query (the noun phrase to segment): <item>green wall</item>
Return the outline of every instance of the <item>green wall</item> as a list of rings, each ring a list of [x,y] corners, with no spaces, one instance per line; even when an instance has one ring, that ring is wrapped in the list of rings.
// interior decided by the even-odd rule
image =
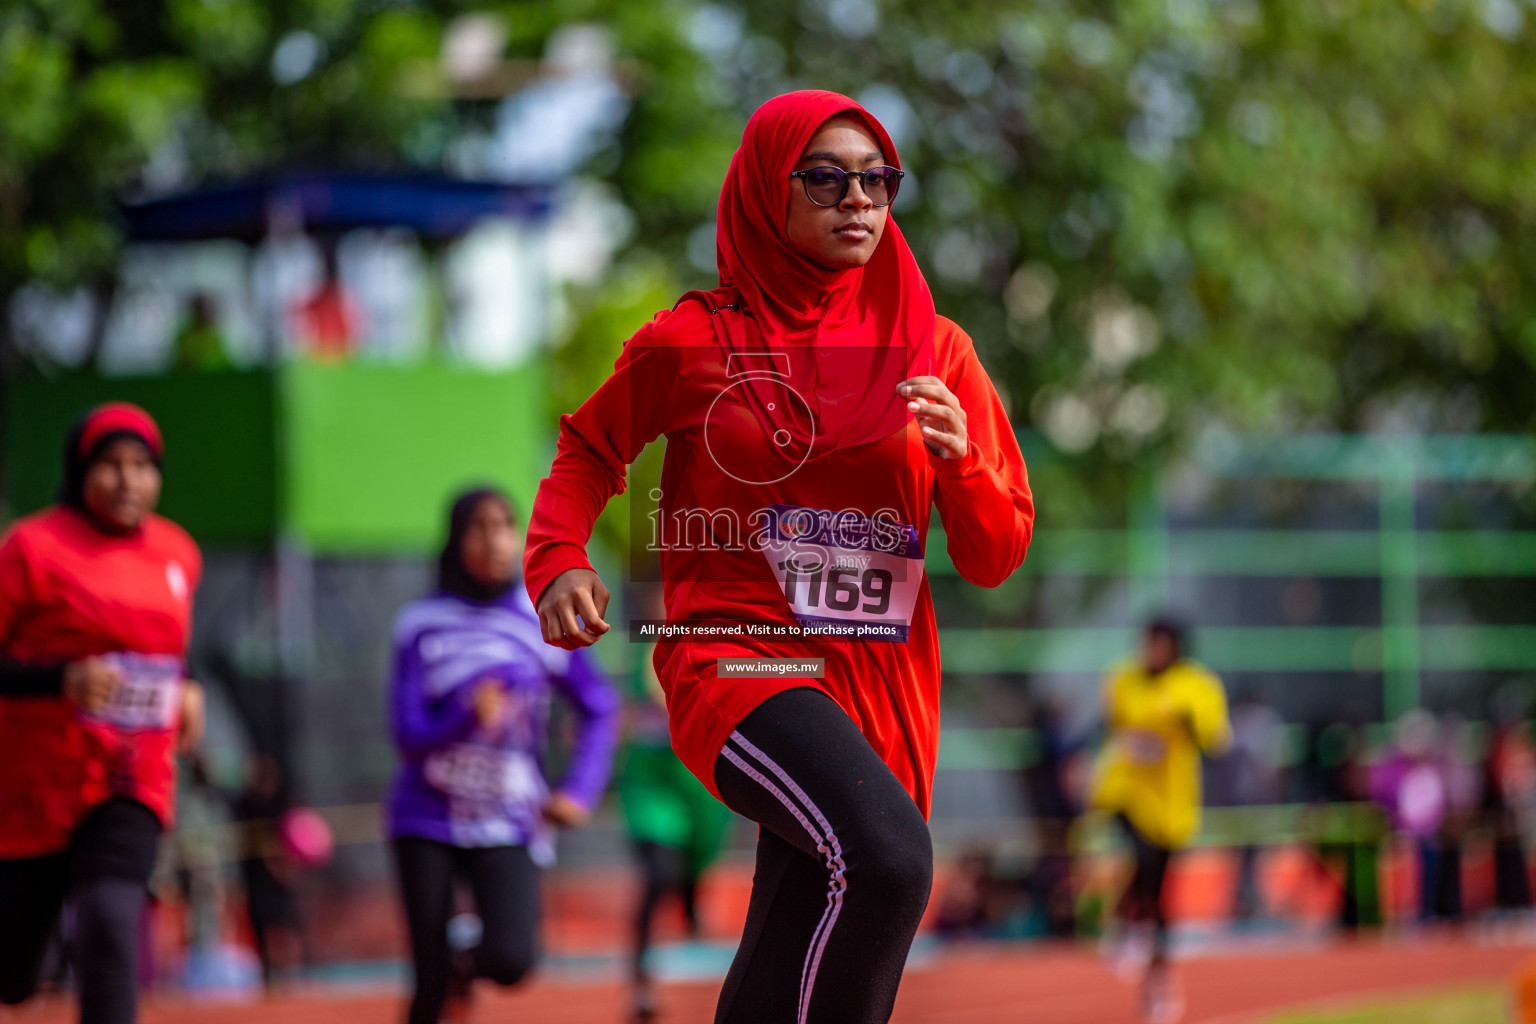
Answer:
[[[513,372],[487,373],[435,365],[404,368],[360,365],[294,364],[284,370],[284,433],[282,449],[287,468],[286,523],[313,549],[337,553],[425,551],[440,539],[448,498],[465,483],[490,480],[508,488],[525,515],[551,456],[542,368],[530,367]]]
[[[57,379],[28,376],[8,382],[4,392],[5,424],[4,464],[5,498],[12,514],[27,514],[53,502],[61,478],[63,439],[70,425],[83,411],[108,400],[127,400],[143,406],[157,419],[166,442],[165,478],[160,511],[186,528],[203,544],[243,544],[271,538],[278,522],[274,497],[277,491],[274,388],[271,375],[251,370],[123,379],[71,374]]]
[[[50,504],[59,483],[62,440],[75,416],[107,399],[137,402],[154,414],[166,437],[166,478],[161,510],[205,544],[268,544],[281,530],[319,554],[415,553],[428,551],[440,538],[446,502],[453,491],[466,483],[489,480],[507,487],[526,513],[552,451],[542,367],[491,373],[433,365],[402,367],[295,362],[272,374],[257,370],[117,379],[78,375],[57,378],[23,377],[5,387],[4,504],[17,516]]]

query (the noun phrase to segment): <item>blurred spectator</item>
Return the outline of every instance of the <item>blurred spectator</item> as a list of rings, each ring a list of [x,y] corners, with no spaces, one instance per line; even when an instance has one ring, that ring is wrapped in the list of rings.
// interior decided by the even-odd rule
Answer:
[[[194,755],[188,762],[180,791],[177,827],[171,835],[174,845],[177,881],[187,912],[187,939],[191,956],[196,959],[216,949],[220,940],[220,923],[224,894],[221,867],[229,858],[223,842],[228,814],[226,802],[211,781],[205,760],[201,755]]]
[[[1176,1020],[1182,1015],[1183,1001],[1167,964],[1168,929],[1163,889],[1171,857],[1195,834],[1202,805],[1200,755],[1221,753],[1231,741],[1225,693],[1219,678],[1186,656],[1184,627],[1162,616],[1150,622],[1144,631],[1139,661],[1116,666],[1105,679],[1107,742],[1093,798],[1093,806],[1115,816],[1135,853],[1135,870],[1114,914],[1121,927],[1118,959],[1122,974],[1136,970],[1143,955],[1148,959],[1142,994],[1142,1014],[1150,1021]],[[1151,928],[1149,956],[1144,950],[1147,929]]]
[[[1313,733],[1307,766],[1312,782],[1312,803],[1304,819],[1303,832],[1311,838],[1314,853],[1312,878],[1320,878],[1340,891],[1338,925],[1346,931],[1381,924],[1379,857],[1385,826],[1364,802],[1370,800],[1369,752],[1365,748],[1362,732],[1348,722],[1334,721]]]
[[[1076,930],[1076,911],[1072,880],[1070,840],[1074,821],[1081,813],[1081,787],[1074,782],[1081,756],[1081,745],[1068,734],[1063,708],[1056,702],[1042,702],[1034,704],[1031,723],[1036,743],[1035,755],[1023,772],[1023,780],[1037,832],[1038,854],[1029,881],[1030,897],[1043,917],[1047,934],[1056,937],[1072,937]]]
[[[1482,799],[1481,745],[1483,734],[1480,726],[1464,721],[1458,716],[1446,716],[1441,723],[1441,745],[1438,758],[1446,783],[1447,797],[1447,812],[1438,837],[1441,862],[1432,904],[1434,918],[1454,921],[1461,920],[1465,912],[1462,882],[1463,849],[1468,836],[1475,826]]]
[[[1218,764],[1217,777],[1226,791],[1221,802],[1231,806],[1254,807],[1279,803],[1281,798],[1281,761],[1284,725],[1279,715],[1269,706],[1255,699],[1246,699],[1235,706],[1232,713],[1232,748]],[[1261,915],[1263,907],[1258,885],[1258,864],[1262,846],[1250,839],[1237,848],[1238,870],[1233,902],[1233,919],[1239,922],[1249,921]]]
[[[1396,724],[1393,750],[1376,768],[1371,779],[1371,796],[1387,810],[1394,830],[1414,840],[1419,853],[1420,881],[1419,919],[1425,921],[1438,917],[1455,917],[1460,915],[1459,859],[1457,847],[1448,840],[1448,829],[1454,829],[1452,778],[1446,759],[1445,743],[1440,725],[1430,713],[1419,708],[1403,715]]]
[[[235,816],[244,825],[240,867],[245,890],[247,914],[266,987],[271,988],[281,972],[298,966],[306,959],[304,931],[297,898],[281,854],[280,823],[285,813],[293,807],[290,792],[280,763],[270,754],[253,753],[246,763],[244,788],[235,802]]]
[[[1018,901],[1020,888],[1015,879],[1007,878],[999,871],[995,855],[989,849],[978,848],[965,851],[945,885],[934,925],[939,934],[951,939],[1003,937],[1003,931]]]
[[[213,783],[205,760],[200,754],[188,760],[178,796],[178,815],[175,831],[170,834],[174,851],[175,879],[185,911],[186,958],[181,977],[182,985],[191,992],[229,994],[244,993],[258,984],[256,960],[246,948],[233,942],[225,933],[225,914],[229,901],[225,866],[232,861],[229,796]]]
[[[347,358],[356,350],[362,331],[362,318],[359,308],[347,292],[340,278],[337,250],[334,240],[322,244],[324,276],[319,288],[290,309],[291,332],[300,352],[323,359],[338,360]]]
[[[631,967],[633,1021],[652,1021],[658,1013],[653,977],[648,962],[656,914],[668,895],[678,899],[690,938],[699,936],[698,892],[705,871],[718,854],[731,814],[683,765],[671,748],[664,696],[652,665],[653,644],[644,650],[636,676],[636,693],[628,709],[628,747],[618,779],[618,791],[642,881],[635,915]],[[657,600],[647,614],[657,619],[665,615]]]
[[[216,303],[213,294],[200,291],[192,296],[186,317],[173,338],[174,368],[183,372],[202,372],[228,369],[230,365],[225,336],[218,322]]]
[[[1529,722],[1512,715],[1499,722],[1485,759],[1482,811],[1493,836],[1495,869],[1494,907],[1499,911],[1525,911],[1531,909],[1532,899],[1523,837],[1536,801],[1536,747],[1532,743]]]

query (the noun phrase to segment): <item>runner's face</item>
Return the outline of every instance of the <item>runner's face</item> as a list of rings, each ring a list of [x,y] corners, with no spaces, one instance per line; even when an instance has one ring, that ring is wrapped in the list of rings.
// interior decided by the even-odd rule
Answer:
[[[1147,633],[1143,641],[1143,665],[1149,674],[1156,675],[1165,671],[1173,664],[1177,657],[1177,651],[1171,637],[1161,632]]]
[[[522,540],[503,501],[488,498],[479,503],[469,521],[462,540],[461,557],[468,572],[482,583],[493,585],[505,584],[514,578]]]
[[[847,193],[839,204],[829,207],[818,206],[809,199],[800,179],[793,179],[785,234],[792,249],[811,262],[831,271],[862,267],[870,260],[883,234],[889,207],[875,207],[865,194],[860,179],[850,179]],[[794,170],[830,165],[849,171],[860,171],[887,163],[886,156],[862,120],[849,115],[837,115],[823,124],[807,145]]]
[[[140,441],[124,438],[110,443],[86,470],[83,483],[82,500],[87,510],[101,523],[118,530],[131,530],[137,528],[144,516],[155,509],[161,490],[161,473],[154,463],[147,448]]]

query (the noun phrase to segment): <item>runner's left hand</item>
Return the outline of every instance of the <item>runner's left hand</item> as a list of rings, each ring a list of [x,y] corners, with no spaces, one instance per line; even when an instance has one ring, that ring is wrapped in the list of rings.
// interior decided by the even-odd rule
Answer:
[[[590,818],[590,811],[569,796],[558,792],[551,795],[543,810],[544,818],[561,827],[578,827],[584,825]]]
[[[912,377],[897,384],[898,393],[907,400],[907,409],[917,418],[927,450],[935,456],[950,459],[963,459],[968,452],[969,442],[966,413],[961,407],[957,398],[941,379],[932,375]]]
[[[180,753],[184,755],[191,754],[199,746],[205,730],[206,720],[206,704],[204,691],[200,684],[191,680],[185,680],[182,687],[181,706],[181,728],[178,748]]]

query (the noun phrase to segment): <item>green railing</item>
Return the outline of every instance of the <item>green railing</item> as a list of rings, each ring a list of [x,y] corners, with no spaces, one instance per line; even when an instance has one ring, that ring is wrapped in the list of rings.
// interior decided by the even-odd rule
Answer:
[[[1022,573],[1038,576],[1121,577],[1127,582],[1138,615],[1166,602],[1170,577],[1375,578],[1381,583],[1380,625],[1211,627],[1199,629],[1201,658],[1217,671],[1381,673],[1385,716],[1389,720],[1418,704],[1422,671],[1536,670],[1536,626],[1426,625],[1419,622],[1419,585],[1424,579],[1536,576],[1536,531],[1418,529],[1416,501],[1421,483],[1484,482],[1524,487],[1536,483],[1536,444],[1524,437],[1283,436],[1271,439],[1230,439],[1202,447],[1193,457],[1193,469],[1216,481],[1336,481],[1374,484],[1377,495],[1377,523],[1372,529],[1170,529],[1159,485],[1145,488],[1124,529],[1039,530]],[[1135,645],[1134,623],[1121,628],[943,629],[941,637],[945,670],[966,673],[1098,672]],[[930,573],[953,574],[937,531],[928,544]]]

